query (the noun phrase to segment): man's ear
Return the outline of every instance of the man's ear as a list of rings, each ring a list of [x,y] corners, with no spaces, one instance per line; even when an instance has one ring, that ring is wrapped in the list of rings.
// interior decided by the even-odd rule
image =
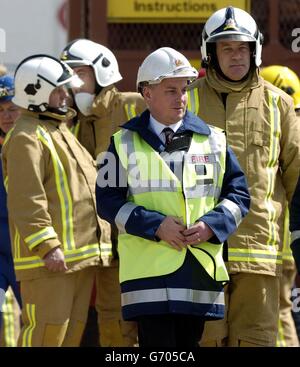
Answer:
[[[143,93],[142,93],[144,98],[146,102],[150,100],[151,100],[152,96],[152,92],[151,87],[147,86],[144,86],[143,89]]]

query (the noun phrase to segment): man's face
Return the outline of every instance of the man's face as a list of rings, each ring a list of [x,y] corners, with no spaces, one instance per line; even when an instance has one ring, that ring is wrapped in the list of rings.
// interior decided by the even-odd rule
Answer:
[[[232,41],[217,41],[216,46],[216,51],[219,64],[221,70],[226,77],[234,81],[238,81],[242,79],[248,72],[250,68],[250,48],[248,42]]]
[[[6,133],[13,127],[16,120],[19,117],[20,113],[20,109],[12,102],[10,101],[6,101],[8,102],[0,102],[0,129],[5,133]]]
[[[49,107],[56,108],[65,108],[69,103],[69,94],[67,89],[65,86],[61,86],[54,89],[51,93],[49,97]]]
[[[165,79],[160,83],[156,85],[151,85],[144,87],[143,95],[151,113],[154,118],[160,122],[166,125],[170,125],[175,123],[181,120],[185,114],[187,103],[187,88],[188,78],[171,78],[169,79]]]
[[[80,88],[73,88],[73,91],[75,94],[81,92],[81,93],[85,93],[94,94],[95,92],[96,84],[96,80],[93,68],[89,66],[82,66],[78,67],[74,67],[73,69],[74,71],[79,77],[82,80],[83,84]]]

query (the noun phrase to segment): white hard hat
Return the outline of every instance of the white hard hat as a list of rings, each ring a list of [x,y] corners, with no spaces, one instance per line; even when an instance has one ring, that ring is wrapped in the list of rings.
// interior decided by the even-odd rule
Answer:
[[[87,39],[78,39],[68,44],[64,49],[60,57],[63,62],[67,63],[70,67],[87,66],[91,66],[94,70],[96,81],[102,88],[113,84],[123,79],[119,71],[118,63],[116,58],[110,50],[104,46]]]
[[[82,82],[69,66],[54,57],[46,55],[33,55],[23,60],[18,66],[15,73],[15,96],[13,97],[13,101],[16,105],[35,112],[43,112],[47,110],[49,102],[49,98],[52,91],[57,87],[68,84],[71,87],[76,87],[81,86]]]
[[[207,63],[209,62],[209,55],[206,44],[215,42],[219,40],[232,40],[250,42],[255,42],[255,64],[257,67],[261,64],[261,60],[263,37],[259,30],[255,21],[250,14],[241,9],[229,6],[231,7],[224,8],[217,11],[208,19],[204,27],[202,34],[201,48],[202,60]]]
[[[193,79],[197,78],[198,74],[197,70],[193,67],[191,65],[185,56],[173,49],[168,47],[162,47],[153,52],[145,58],[142,64],[139,68],[138,72],[136,86],[137,84],[137,90],[139,90],[140,83],[146,82],[150,84],[156,84],[160,83],[163,79],[170,78],[177,78],[181,77]]]

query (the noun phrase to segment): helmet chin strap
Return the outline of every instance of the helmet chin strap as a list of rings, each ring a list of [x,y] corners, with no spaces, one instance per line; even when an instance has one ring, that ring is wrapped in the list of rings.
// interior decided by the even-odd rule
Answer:
[[[60,115],[65,115],[68,111],[68,107],[66,106],[62,106],[64,107],[58,107],[60,108],[54,107],[49,107],[48,106],[47,111],[53,113]]]
[[[60,115],[64,115],[68,112],[68,108],[67,106],[59,107],[50,107],[48,104],[44,103],[40,105],[29,105],[28,108],[29,111],[34,112],[40,113],[49,112],[54,113]]]
[[[28,106],[28,110],[32,112],[45,112],[47,110],[48,106],[48,104],[44,103],[43,103],[39,105],[35,105],[31,104]]]
[[[96,82],[95,91],[96,96],[102,91],[103,87],[101,86]]]

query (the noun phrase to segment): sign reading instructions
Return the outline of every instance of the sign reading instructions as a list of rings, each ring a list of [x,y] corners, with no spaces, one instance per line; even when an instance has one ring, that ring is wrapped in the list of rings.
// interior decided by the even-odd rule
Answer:
[[[231,5],[245,10],[249,12],[250,10],[250,0],[195,0],[112,0],[108,0],[107,5],[107,13],[108,22],[113,23],[126,23],[133,22],[137,23],[145,22],[149,23],[158,22],[168,22],[172,23],[177,22],[205,22],[213,12],[224,7]]]

